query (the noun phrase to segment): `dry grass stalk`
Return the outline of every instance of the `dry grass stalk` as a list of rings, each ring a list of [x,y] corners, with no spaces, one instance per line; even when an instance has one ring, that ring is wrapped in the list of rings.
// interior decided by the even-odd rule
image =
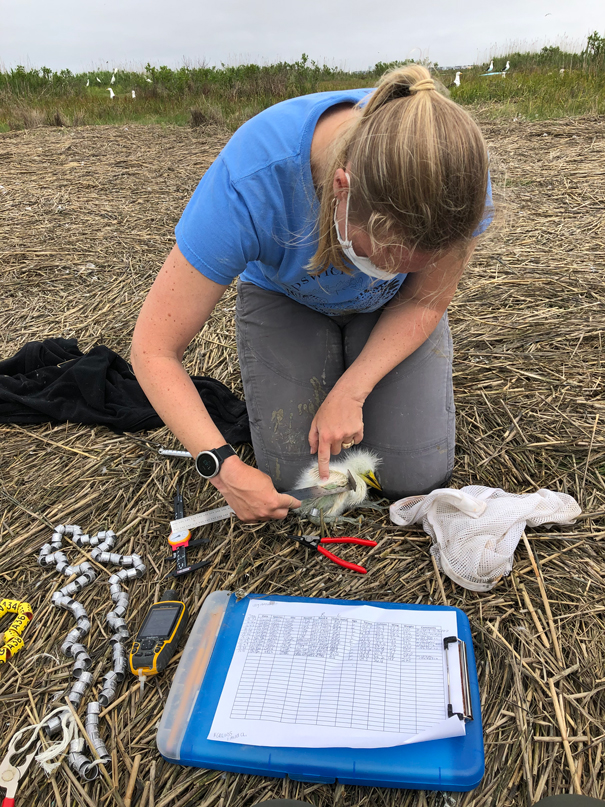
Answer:
[[[124,801],[124,807],[131,807],[132,803],[132,797],[135,789],[136,779],[141,761],[142,757],[142,754],[137,754],[132,767],[126,791],[126,795]]]
[[[545,632],[542,630],[542,626],[539,621],[535,610],[532,604],[526,589],[522,583],[519,587],[521,591],[526,607],[530,613],[530,614],[538,632],[537,635],[540,637],[546,648],[550,649],[550,644]]]
[[[365,577],[348,573],[282,540],[294,521],[259,526],[225,522],[195,531],[212,542],[191,555],[212,557],[212,565],[179,582],[179,591],[194,615],[214,589],[456,605],[467,613],[473,632],[482,700],[487,773],[479,789],[460,796],[302,783],[177,767],[160,760],[154,738],[176,661],[139,696],[135,679],[124,682],[119,703],[105,710],[99,726],[114,760],[109,778],[82,785],[64,764],[53,781],[32,770],[19,789],[20,800],[35,807],[111,804],[124,797],[136,757],[148,807],[250,807],[264,798],[295,797],[321,807],[443,807],[509,807],[580,785],[587,796],[605,796],[602,767],[605,732],[605,648],[602,637],[605,554],[605,432],[603,428],[602,341],[605,324],[603,283],[605,168],[604,120],[587,118],[549,123],[485,122],[496,184],[505,198],[504,215],[479,246],[450,310],[455,349],[455,392],[458,416],[457,459],[452,486],[479,483],[520,493],[545,487],[573,494],[587,514],[574,526],[531,531],[526,537],[539,574],[520,550],[513,573],[485,595],[469,592],[435,575],[427,538],[419,528],[401,529],[373,510],[361,511],[358,535],[377,539]],[[0,357],[9,357],[28,341],[60,336],[77,338],[83,352],[101,342],[127,357],[134,322],[147,290],[173,240],[173,226],[202,173],[228,138],[224,131],[132,126],[74,130],[40,129],[0,135],[0,281],[2,285]],[[183,489],[187,514],[221,504],[217,491],[203,484],[188,461],[159,459],[156,445],[175,446],[166,429],[140,435],[116,435],[100,427],[50,424],[30,427],[0,425],[0,594],[30,601],[35,617],[25,636],[26,648],[0,672],[0,756],[15,730],[48,712],[69,691],[71,665],[58,648],[71,623],[49,603],[60,576],[37,566],[36,555],[54,523],[77,523],[89,531],[111,526],[119,534],[116,552],[140,551],[150,571],[132,586],[128,622],[133,630],[165,587],[168,524],[176,485]],[[185,357],[189,372],[212,375],[241,393],[233,323],[234,294],[230,289]],[[107,569],[101,568],[100,580],[81,594],[93,623],[89,644],[95,670],[107,668],[103,615],[107,609]],[[559,720],[553,702],[550,680],[565,704]],[[72,563],[88,554],[68,550]],[[251,448],[241,447],[242,457],[252,461]]]
[[[559,701],[559,697],[557,693],[552,679],[549,679],[549,686],[551,691],[552,701],[555,712],[561,733],[561,739],[565,752],[572,777],[576,794],[582,794],[582,791],[577,770],[572,753],[568,738],[565,717],[562,711]]]
[[[538,568],[525,532],[522,535],[522,539],[526,547],[531,564],[537,579],[549,625],[554,649],[558,661],[562,664],[562,656],[552,615],[550,605],[541,574]]]

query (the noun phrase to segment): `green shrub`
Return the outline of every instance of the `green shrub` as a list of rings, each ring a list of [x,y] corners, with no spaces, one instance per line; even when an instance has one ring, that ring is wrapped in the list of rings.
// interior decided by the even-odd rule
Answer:
[[[164,65],[157,68],[148,63],[143,72],[118,70],[114,73],[107,70],[76,74],[67,69],[56,72],[47,67],[27,69],[21,65],[0,74],[0,129],[55,125],[114,124],[132,121],[177,123],[181,125],[202,126],[212,123],[235,129],[250,117],[280,101],[312,92],[374,86],[383,72],[414,60],[380,62],[365,71],[348,72],[317,63],[304,53],[298,61],[264,65],[183,66],[174,70]],[[605,112],[605,40],[596,31],[587,38],[585,49],[575,54],[556,46],[547,46],[536,52],[516,51],[494,58],[496,70],[502,70],[507,60],[511,67],[505,77],[482,77],[487,65],[477,65],[463,72],[460,87],[451,89],[452,97],[456,102],[489,108],[496,114],[520,114],[530,117],[549,117]],[[447,86],[454,80],[453,72],[439,71],[436,65],[427,64]],[[110,99],[107,87],[113,88],[116,98]]]

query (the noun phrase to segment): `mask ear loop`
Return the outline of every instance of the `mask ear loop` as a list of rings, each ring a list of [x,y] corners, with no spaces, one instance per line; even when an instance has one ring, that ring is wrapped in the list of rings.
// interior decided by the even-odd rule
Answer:
[[[336,195],[334,198],[334,224],[336,231],[337,237],[341,245],[344,249],[348,249],[352,248],[352,242],[349,241],[348,236],[348,223],[350,199],[350,175],[345,172],[349,185],[347,192],[345,215],[345,229],[344,238],[341,239],[337,217],[337,210],[340,200]]]
[[[344,240],[349,246],[353,246],[352,245],[348,238],[348,223],[349,211],[351,188],[351,179],[349,174],[346,171],[345,173],[348,183],[345,216],[345,235]]]

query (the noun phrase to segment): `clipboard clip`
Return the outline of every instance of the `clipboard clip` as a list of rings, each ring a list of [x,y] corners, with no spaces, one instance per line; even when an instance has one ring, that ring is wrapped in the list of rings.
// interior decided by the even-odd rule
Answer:
[[[448,704],[447,711],[448,717],[456,716],[462,721],[468,722],[473,720],[472,706],[470,692],[470,684],[468,670],[468,662],[466,650],[466,643],[455,636],[450,636],[443,639],[446,662],[448,697]],[[452,697],[451,676],[457,673],[460,675],[462,698],[462,711],[454,711],[452,703]],[[457,663],[450,663],[450,650],[454,645],[457,647],[458,653]]]

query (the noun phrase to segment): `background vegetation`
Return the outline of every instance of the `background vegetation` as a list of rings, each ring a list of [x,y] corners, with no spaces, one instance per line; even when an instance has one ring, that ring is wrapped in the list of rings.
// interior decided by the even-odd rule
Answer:
[[[219,124],[233,130],[262,109],[287,98],[318,91],[373,86],[385,70],[402,63],[379,63],[367,71],[353,73],[318,64],[303,54],[299,61],[261,66],[254,64],[214,67],[202,66],[173,69],[148,65],[143,72],[123,70],[73,74],[68,68],[56,73],[45,67],[37,69],[20,66],[0,73],[0,131],[47,126],[69,126],[129,123],[172,123],[197,126]],[[452,97],[460,103],[477,107],[495,116],[507,115],[534,119],[605,113],[605,37],[595,32],[588,37],[583,50],[575,53],[551,45],[536,52],[509,52],[494,58],[494,73],[486,76],[487,64],[462,68],[460,87],[453,86],[455,70],[429,65],[440,79],[450,87]],[[511,64],[505,76],[501,74],[507,61]],[[109,87],[116,96],[110,97]]]

